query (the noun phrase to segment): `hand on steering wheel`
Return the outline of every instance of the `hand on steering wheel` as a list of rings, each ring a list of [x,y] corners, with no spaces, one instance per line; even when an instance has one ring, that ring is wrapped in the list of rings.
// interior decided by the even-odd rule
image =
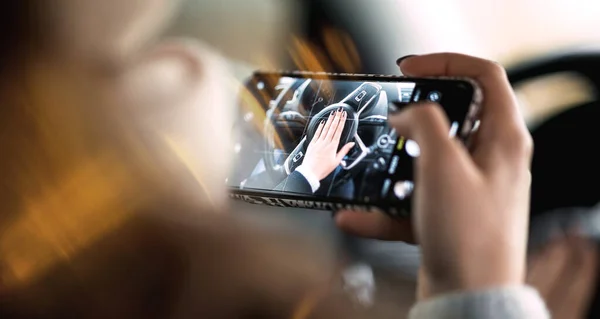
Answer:
[[[332,111],[326,122],[322,120],[318,127],[314,137],[307,148],[306,155],[301,166],[311,172],[320,181],[329,175],[340,164],[342,160],[354,146],[354,142],[347,143],[338,153],[337,150],[340,143],[340,139],[346,123],[347,113],[340,108],[336,111]]]

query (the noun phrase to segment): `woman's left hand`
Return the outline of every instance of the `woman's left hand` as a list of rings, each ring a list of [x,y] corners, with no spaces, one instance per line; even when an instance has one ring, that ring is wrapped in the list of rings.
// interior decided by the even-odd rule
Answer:
[[[600,254],[595,243],[581,237],[567,236],[551,243],[540,251],[535,253],[530,257],[527,278],[527,283],[539,290],[546,303],[554,319],[573,319],[586,318],[587,312],[596,287]]]

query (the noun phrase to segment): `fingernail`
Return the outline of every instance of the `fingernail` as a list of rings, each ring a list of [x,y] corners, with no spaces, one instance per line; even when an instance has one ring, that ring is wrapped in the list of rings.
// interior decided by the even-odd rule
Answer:
[[[342,112],[343,110],[344,109],[340,107],[338,110],[338,112]]]
[[[336,111],[332,111],[330,114],[330,117],[334,116],[335,112]]]
[[[324,125],[325,124],[325,120],[321,120],[320,125]]]
[[[342,115],[345,117],[347,116],[347,112],[345,110]]]
[[[417,56],[418,55],[411,54],[413,55],[408,55],[401,57],[396,60],[396,65],[400,66],[401,62],[409,58]]]

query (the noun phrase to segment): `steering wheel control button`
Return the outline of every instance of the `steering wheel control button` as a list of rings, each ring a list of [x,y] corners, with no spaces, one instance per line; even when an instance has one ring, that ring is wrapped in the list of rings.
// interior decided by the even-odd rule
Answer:
[[[382,149],[386,148],[391,144],[392,140],[390,136],[388,135],[383,135],[378,139],[377,144],[377,146]]]
[[[394,193],[397,198],[401,200],[405,199],[412,194],[412,193],[414,189],[414,185],[412,182],[408,181],[400,181],[396,183],[394,187]]]
[[[432,102],[439,102],[441,99],[441,93],[436,91],[433,91],[428,94],[428,100]]]
[[[408,155],[414,158],[416,158],[420,156],[420,148],[419,146],[415,141],[411,140],[407,140],[406,143],[405,148]]]
[[[363,90],[363,91],[358,94],[355,99],[355,101],[359,102],[363,100],[362,99],[367,95],[367,92]]]
[[[391,175],[395,174],[396,171],[399,163],[399,156],[397,155],[392,158],[388,171],[389,174]]]
[[[413,91],[413,89],[401,89],[401,98],[402,102],[410,102],[410,99],[412,95]]]
[[[301,159],[302,159],[303,155],[304,155],[303,152],[297,152],[299,153],[295,155],[293,159],[293,162],[296,163]]]
[[[379,97],[381,92],[383,88],[380,84],[372,82],[364,82],[355,90],[343,99],[339,104],[345,104],[351,108],[360,115],[360,114],[369,110],[375,105],[374,101]]]
[[[412,102],[418,102],[420,98],[421,91],[418,89],[417,89],[414,94],[414,96]]]
[[[386,197],[390,189],[390,188],[392,181],[390,179],[386,179],[384,182],[381,193],[381,197],[384,198]]]
[[[400,137],[400,139],[398,141],[396,148],[399,152],[400,151],[404,148],[405,144],[405,139],[404,137]]]
[[[402,82],[397,84],[398,91],[401,102],[407,103],[410,102],[411,97],[413,94],[414,89],[415,91],[416,83],[414,82]]]
[[[379,163],[380,169],[385,169],[385,168],[387,164],[387,162],[385,158],[381,157],[380,156],[377,160],[378,165]]]

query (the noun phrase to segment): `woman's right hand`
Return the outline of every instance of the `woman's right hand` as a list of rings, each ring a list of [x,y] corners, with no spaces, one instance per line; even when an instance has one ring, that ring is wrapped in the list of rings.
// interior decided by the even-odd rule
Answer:
[[[410,106],[399,114],[390,116],[390,122],[399,134],[416,141],[422,153],[415,163],[415,190],[413,200],[413,221],[395,222],[381,214],[341,211],[335,217],[340,228],[360,236],[383,239],[418,241],[422,251],[420,296],[426,298],[454,291],[472,291],[491,287],[523,284],[525,279],[526,247],[529,215],[530,165],[532,153],[532,141],[520,112],[516,99],[503,68],[496,63],[464,55],[443,53],[410,57],[401,61],[400,68],[404,74],[413,77],[444,76],[473,78],[480,83],[485,99],[481,115],[481,125],[469,150],[457,140],[449,138],[449,123],[442,109],[434,104],[419,104]]]

